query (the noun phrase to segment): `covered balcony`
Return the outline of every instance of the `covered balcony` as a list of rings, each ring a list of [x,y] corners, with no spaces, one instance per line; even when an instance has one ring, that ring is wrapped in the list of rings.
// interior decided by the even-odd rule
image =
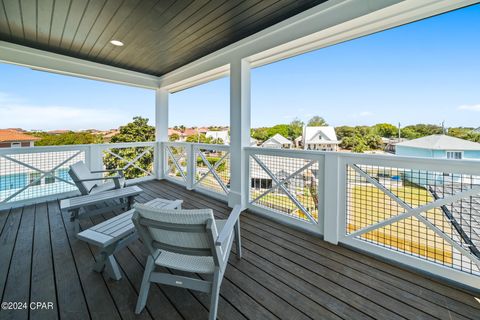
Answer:
[[[467,6],[479,1],[425,1],[395,0],[373,1],[333,0],[327,1],[233,2],[138,2],[136,6],[129,2],[111,1],[102,5],[72,2],[70,9],[57,2],[51,6],[7,0],[0,8],[0,61],[63,74],[151,89],[156,91],[155,112],[156,141],[145,142],[0,149],[0,213],[0,302],[25,302],[28,306],[0,310],[0,319],[132,319],[206,319],[209,313],[208,294],[161,285],[152,285],[145,310],[138,316],[134,312],[148,253],[139,239],[114,254],[123,277],[118,281],[91,269],[98,257],[98,249],[77,238],[69,213],[60,210],[60,200],[78,195],[78,190],[68,174],[69,166],[83,160],[91,171],[113,168],[112,163],[128,170],[127,185],[138,185],[143,191],[135,200],[141,203],[157,198],[183,200],[184,209],[211,208],[217,218],[225,218],[236,204],[245,210],[241,216],[243,259],[230,258],[221,288],[218,319],[480,319],[480,169],[479,162],[304,150],[250,147],[250,72],[252,68]],[[224,76],[230,76],[230,145],[168,142],[169,95]],[[121,213],[116,209],[102,215],[80,221],[84,230]],[[125,50],[104,45],[117,37],[125,42]],[[52,308],[35,307],[37,302],[52,303]]]

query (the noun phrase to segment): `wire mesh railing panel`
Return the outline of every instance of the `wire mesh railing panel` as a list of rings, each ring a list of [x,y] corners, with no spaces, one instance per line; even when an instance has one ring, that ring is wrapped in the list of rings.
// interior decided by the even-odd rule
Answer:
[[[195,178],[194,176],[195,185],[214,192],[224,194],[228,194],[230,185],[230,154],[229,150],[217,149],[213,146],[206,148],[196,148],[195,151]]]
[[[310,223],[318,223],[319,219],[319,202],[318,198],[319,172],[319,164],[318,160],[314,160],[294,157],[259,154],[251,154],[249,158],[250,173],[249,202],[254,205],[298,219]]]
[[[346,168],[347,172],[347,196],[346,235],[371,243],[384,248],[453,268],[472,274],[480,275],[480,176],[384,166],[348,164]]]
[[[187,180],[187,147],[184,145],[178,145],[166,144],[164,149],[166,156],[166,173],[169,177],[186,182]]]
[[[65,150],[25,153],[11,153],[5,152],[0,154],[0,203],[9,203],[54,195],[77,190],[68,173],[69,166],[79,161],[85,161],[85,150]]]
[[[134,146],[130,147],[118,147],[108,148],[103,151],[103,165],[106,170],[122,169],[125,175],[126,179],[135,179],[154,175],[154,152],[155,154],[154,146]]]

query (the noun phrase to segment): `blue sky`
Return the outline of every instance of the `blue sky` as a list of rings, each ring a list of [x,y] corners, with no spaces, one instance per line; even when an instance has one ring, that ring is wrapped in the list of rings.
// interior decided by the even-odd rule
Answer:
[[[267,126],[289,122],[296,117],[306,121],[313,115],[323,116],[331,125],[369,125],[380,122],[409,124],[446,122],[446,126],[480,126],[480,4],[446,14],[292,58],[252,70],[252,127]],[[0,127],[22,127],[28,129],[60,129],[113,128],[127,122],[136,114],[154,119],[154,91],[34,71],[22,67],[0,64]],[[202,126],[203,125],[228,125],[229,79],[225,78],[171,95],[170,125]]]

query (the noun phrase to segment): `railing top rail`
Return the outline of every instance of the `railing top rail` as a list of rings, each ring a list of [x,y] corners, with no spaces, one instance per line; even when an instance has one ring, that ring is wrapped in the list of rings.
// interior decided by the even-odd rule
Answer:
[[[264,155],[279,156],[303,158],[311,159],[315,159],[323,156],[330,152],[322,152],[305,150],[291,149],[266,148],[260,147],[246,147],[245,150],[248,154],[255,154]]]
[[[187,142],[173,141],[169,141],[167,142],[163,142],[163,144],[170,146],[190,146],[192,145],[196,147],[215,150],[229,150],[231,146],[224,144],[213,144],[203,143]]]
[[[346,163],[350,163],[370,165],[391,166],[423,170],[440,171],[450,171],[454,173],[460,173],[480,175],[480,161],[476,160],[456,160],[432,158],[414,157],[391,155],[365,154],[327,151],[287,149],[261,148],[257,147],[246,147],[245,150],[250,154],[257,154],[296,157],[312,158],[329,156],[338,158]]]
[[[116,143],[96,144],[92,144],[92,146],[95,146],[103,149],[120,148],[136,147],[155,146],[156,142],[152,141],[147,141],[149,142],[128,142]]]
[[[215,150],[226,151],[230,150],[230,146],[229,145],[221,144],[216,144],[198,143],[194,143],[194,146],[201,149],[206,149]]]
[[[0,155],[5,154],[23,154],[34,153],[49,152],[62,151],[85,150],[91,148],[97,148],[104,149],[117,148],[138,147],[151,146],[155,146],[155,142],[127,142],[125,143],[116,143],[94,144],[82,144],[70,145],[48,146],[36,146],[32,147],[12,148],[0,148]]]
[[[64,145],[60,146],[43,146],[33,147],[11,148],[0,148],[0,155],[22,154],[38,153],[47,152],[73,151],[82,150],[87,150],[89,147],[89,145]]]

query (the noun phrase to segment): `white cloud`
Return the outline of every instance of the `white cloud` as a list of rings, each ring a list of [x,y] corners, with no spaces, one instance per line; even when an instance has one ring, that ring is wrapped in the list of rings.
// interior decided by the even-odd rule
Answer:
[[[462,105],[458,107],[458,110],[462,110],[475,111],[480,112],[480,104],[476,104],[472,105]]]
[[[33,129],[43,130],[66,129],[76,130],[93,128],[102,129],[114,128],[131,120],[127,115],[121,114],[116,110],[112,108],[100,108],[96,109],[67,106],[43,106],[31,104],[14,98],[4,93],[0,93],[0,128],[15,127],[32,130]]]

